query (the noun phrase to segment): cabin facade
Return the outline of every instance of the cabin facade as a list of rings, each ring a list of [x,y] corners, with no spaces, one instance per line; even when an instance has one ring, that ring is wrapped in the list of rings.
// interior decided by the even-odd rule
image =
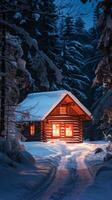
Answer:
[[[91,113],[82,105],[78,99],[69,92],[64,90],[60,90],[62,91],[47,92],[35,93],[28,95],[24,101],[18,105],[17,110],[17,122],[20,128],[21,128],[21,132],[27,140],[42,141],[57,140],[55,139],[63,140],[67,142],[74,142],[78,143],[83,141],[83,127],[84,121],[92,120],[91,119]]]

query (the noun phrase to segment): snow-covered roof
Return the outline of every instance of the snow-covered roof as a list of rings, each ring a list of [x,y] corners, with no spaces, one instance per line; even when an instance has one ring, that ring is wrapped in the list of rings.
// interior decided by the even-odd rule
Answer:
[[[81,109],[87,116],[91,118],[91,114],[85,106],[73,95],[72,94],[72,93],[65,90],[60,90],[58,91],[45,92],[33,93],[30,94],[17,106],[16,111],[16,120],[19,121],[37,121],[44,120],[48,115],[60,102],[64,97],[68,94]]]

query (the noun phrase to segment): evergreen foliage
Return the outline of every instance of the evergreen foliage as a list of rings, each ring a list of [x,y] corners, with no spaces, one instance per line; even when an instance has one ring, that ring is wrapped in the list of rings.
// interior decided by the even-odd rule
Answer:
[[[78,30],[80,34],[80,30],[82,32],[84,30],[84,26],[85,26],[84,22],[81,17],[78,17],[75,22],[75,27],[77,32]]]
[[[52,60],[55,60],[56,56],[57,48],[57,35],[56,30],[57,14],[54,2],[54,0],[42,0],[38,2],[40,16],[38,22],[38,29],[39,33],[38,37],[38,41],[40,49],[44,51]]]
[[[22,47],[24,51],[24,55],[23,56],[26,61],[26,66],[29,71],[32,75],[33,80],[33,84],[30,90],[37,91],[41,91],[54,89],[58,88],[58,85],[60,85],[61,78],[61,74],[60,70],[55,66],[53,57],[52,60],[50,58],[42,48],[41,49],[42,45],[39,45],[39,35],[43,34],[39,31],[43,31],[41,29],[39,30],[40,25],[39,27],[40,22],[43,17],[41,16],[45,16],[47,23],[47,14],[45,10],[41,10],[42,1],[33,0],[29,1],[30,0],[27,0],[23,1],[17,1],[16,6],[20,3],[23,8],[25,7],[27,9],[19,9],[18,11],[14,11],[11,16],[11,20],[10,23],[14,23],[17,26],[21,28],[21,30],[26,31],[29,35],[32,41],[33,45],[34,46],[30,46],[29,41],[27,42],[22,40]],[[51,5],[55,5],[50,1],[43,1],[48,8]],[[50,44],[50,41],[52,42],[53,34],[50,35],[49,42],[45,35],[44,36],[45,40]],[[51,30],[51,34],[52,33],[54,33],[54,29],[50,28],[52,23],[48,25]],[[49,21],[53,19],[53,15],[51,15]],[[48,28],[45,32],[49,35],[48,30]],[[49,44],[48,48],[50,52],[50,45]],[[52,46],[52,50],[54,48],[55,50],[54,46]],[[47,25],[43,27],[47,27]],[[51,9],[53,9],[52,6]],[[51,11],[48,12],[51,13]],[[26,94],[27,93],[23,94],[26,95]],[[46,43],[45,46],[46,48]]]
[[[67,16],[65,19],[65,21],[62,34],[62,41],[63,45],[62,52],[62,69],[64,78],[63,79],[63,86],[64,88],[69,90],[75,95],[84,103],[87,101],[87,95],[86,91],[90,84],[90,80],[89,79],[85,74],[83,70],[85,64],[84,59],[84,51],[83,44],[79,41],[78,41],[76,37],[76,33],[79,27],[78,28],[79,23],[77,26],[77,28],[75,27],[73,18],[71,16]]]
[[[109,123],[111,122],[109,109],[111,105],[110,103],[112,86],[112,18],[112,4],[110,0],[99,2],[95,12],[95,25],[98,24],[99,28],[95,27],[91,28],[88,32],[85,28],[85,25],[83,21],[83,17],[79,17],[74,19],[70,16],[66,16],[63,25],[62,32],[56,29],[60,26],[60,22],[54,0],[7,0],[0,0],[0,24],[2,29],[0,30],[1,46],[0,53],[1,59],[0,64],[4,62],[6,73],[3,69],[3,64],[0,73],[0,85],[3,85],[3,79],[5,84],[6,99],[5,102],[14,102],[10,104],[16,105],[18,99],[23,99],[27,93],[35,91],[44,91],[61,89],[63,88],[71,91],[75,95],[87,106],[91,107],[94,117],[94,121],[92,124],[92,129],[98,130],[98,134],[101,133],[100,128],[100,123],[105,122],[105,117],[102,119],[98,112],[101,111],[102,115],[109,115]],[[5,30],[6,35],[3,39],[3,34],[2,30]],[[87,0],[82,0],[83,4],[87,2]],[[2,86],[0,89],[0,95],[3,88]],[[6,48],[4,49],[4,44],[6,44]],[[14,110],[9,110],[13,113]],[[5,18],[3,17],[5,12]],[[1,105],[0,109],[2,109]]]
[[[9,121],[14,121],[14,109],[20,97],[20,92],[22,98],[29,92],[29,88],[30,84],[34,85],[32,89],[37,91],[40,90],[49,90],[52,82],[49,79],[49,70],[52,71],[55,84],[54,87],[52,83],[52,89],[56,88],[56,84],[60,84],[61,78],[61,72],[52,61],[44,52],[39,50],[37,41],[36,37],[36,26],[37,18],[39,17],[38,12],[37,1],[27,1],[29,0],[21,1],[8,1],[0,2],[0,24],[2,28],[0,32],[1,38],[3,38],[3,41],[1,41],[1,47],[0,56],[2,56],[1,62],[5,62],[5,67],[6,73],[3,73],[3,71],[0,71],[0,80],[5,90],[5,96],[4,94],[5,102],[5,106],[9,106]],[[2,130],[6,133],[7,126],[6,125],[5,117],[7,114],[6,108],[3,108],[0,104],[0,109],[1,113],[5,112],[4,116],[5,130]],[[12,128],[8,130],[14,133],[16,130],[12,124]],[[6,46],[6,39],[10,44],[10,48]],[[8,39],[3,34],[2,30],[5,30],[5,32],[8,37]],[[5,49],[4,57],[3,54],[2,45]],[[0,87],[0,95],[2,92],[2,87]],[[5,19],[2,16],[5,11]],[[3,80],[5,80],[5,84],[3,85]],[[35,29],[32,30],[32,25]],[[7,48],[9,51],[9,57],[8,54]],[[9,123],[8,127],[10,127]],[[0,120],[1,122],[1,117]]]

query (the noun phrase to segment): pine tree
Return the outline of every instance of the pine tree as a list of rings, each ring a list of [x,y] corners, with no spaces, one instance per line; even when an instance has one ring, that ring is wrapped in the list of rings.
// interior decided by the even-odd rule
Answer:
[[[48,17],[46,12],[40,10],[39,5],[42,4],[42,1],[33,0],[29,0],[21,1],[17,0],[19,1],[16,1],[16,6],[20,5],[24,8],[25,6],[26,10],[20,9],[19,9],[11,14],[9,18],[10,19],[10,23],[12,23],[16,24],[16,26],[21,28],[21,31],[28,33],[28,34],[33,44],[32,46],[29,41],[28,42],[27,37],[23,40],[22,41],[22,47],[24,51],[24,55],[23,56],[26,61],[26,66],[32,75],[33,79],[33,84],[30,90],[37,91],[41,91],[53,89],[57,89],[60,84],[61,78],[61,73],[54,63],[55,63],[53,57],[52,60],[48,56],[43,50],[42,47],[40,50],[39,43],[38,44],[39,40],[40,33],[38,28],[39,20],[43,15],[47,20],[47,16]],[[27,43],[26,45],[26,41],[27,39]],[[51,38],[53,38],[52,35]]]
[[[19,1],[20,0],[16,1],[16,7],[21,6],[23,9],[19,9],[18,11],[12,13],[10,17],[11,17],[12,24],[13,22],[18,26],[24,28],[29,34],[30,32],[31,37],[32,37],[36,38],[38,35],[38,31],[37,27],[38,23],[38,20],[40,16],[39,14],[38,1],[36,0],[25,0]],[[27,8],[25,9],[23,8]]]
[[[75,39],[76,39],[83,44],[88,44],[90,42],[90,38],[88,32],[85,28],[85,23],[83,19],[84,18],[79,17],[77,18],[76,18],[74,26],[75,26],[75,34],[74,32]]]
[[[40,1],[39,2],[39,8],[40,16],[38,22],[38,28],[40,35],[39,33],[38,40],[40,49],[44,51],[51,59],[55,61],[56,54],[57,50],[57,45],[56,47],[57,37],[56,29],[57,15],[54,0],[42,0]]]
[[[112,11],[111,13],[112,6],[112,2],[110,1],[104,1],[98,4],[99,6],[100,11],[101,11],[99,15],[98,21],[100,36],[99,42],[98,46],[102,53],[102,58],[97,67],[95,73],[96,77],[95,78],[95,82],[98,86],[99,84],[103,90],[103,92],[102,99],[101,97],[99,103],[97,106],[94,110],[94,116],[96,123],[98,123],[99,126],[102,132],[102,128],[100,127],[104,126],[105,123],[106,125],[105,114],[108,122],[105,128],[108,134],[108,132],[112,123],[112,109],[111,111],[112,104],[112,61],[112,18]]]
[[[38,45],[37,39],[32,37],[32,29],[30,33],[31,24],[27,23],[29,22],[27,18],[27,12],[34,13],[32,9],[32,7],[30,7],[30,2],[28,0],[22,1],[17,0],[19,1],[12,1],[8,2],[6,1],[0,2],[0,14],[6,11],[7,16],[5,20],[0,18],[0,22],[1,28],[7,30],[7,36],[11,35],[12,36],[8,37],[8,42],[12,42],[12,44],[10,44],[10,48],[8,48],[9,54],[8,52],[6,56],[2,56],[2,60],[5,60],[6,65],[7,73],[5,74],[0,71],[0,81],[4,79],[1,77],[5,77],[5,81],[6,79],[5,75],[8,74],[7,78],[9,78],[7,82],[9,83],[8,86],[4,85],[10,93],[8,97],[8,92],[6,93],[7,95],[6,99],[10,96],[10,99],[15,101],[12,104],[16,105],[17,101],[18,100],[20,96],[19,95],[21,93],[23,99],[23,94],[26,95],[26,91],[28,93],[29,86],[29,82],[34,84],[36,88],[36,90],[41,90],[41,88],[47,88],[49,91],[50,85],[50,81],[48,78],[48,70],[51,69],[54,75],[54,80],[55,84],[59,83],[61,79],[61,73],[52,61],[44,52],[39,50]],[[15,16],[21,16],[22,13],[22,18],[17,21],[17,17],[16,19]],[[3,50],[1,47],[0,52],[0,58],[3,53]],[[1,94],[1,82],[0,84],[0,96]],[[15,113],[13,109],[9,110],[13,113]],[[10,55],[11,58],[8,58],[8,54]],[[0,104],[0,109],[1,111],[2,107]],[[18,95],[16,95],[15,95],[17,91]],[[0,117],[0,122],[1,120],[1,115]],[[23,19],[27,19],[26,21]],[[5,40],[6,42],[6,37]],[[5,51],[6,53],[6,48]],[[2,43],[1,46],[2,47]]]
[[[12,29],[10,23],[9,25],[8,19],[9,21],[8,17],[10,13],[13,9],[12,4],[14,2],[1,1],[0,4],[0,20],[1,24],[0,35],[1,35],[0,40],[0,58],[1,58],[0,62],[1,66],[0,71],[0,135],[6,135],[7,137],[10,136],[10,133],[15,134],[16,128],[15,130],[14,113],[14,109],[16,105],[19,98],[19,93],[21,89],[26,87],[26,81],[28,86],[29,80],[30,76],[29,72],[26,70],[24,58],[22,60],[23,52],[19,39],[20,38],[16,36],[14,37],[9,34],[9,33],[13,32],[14,25]]]
[[[112,67],[111,61],[112,63],[111,56],[111,47],[112,35],[111,37],[112,29],[112,1],[110,0],[105,0],[103,1],[98,3],[97,7],[98,15],[98,24],[100,36],[99,42],[98,46],[101,51],[102,51],[103,55],[104,55],[102,60],[101,61],[98,65],[97,69],[96,70],[96,82],[103,85],[107,89],[111,89],[112,87]],[[85,3],[87,2],[87,0],[81,2]]]
[[[85,54],[86,60],[84,70],[85,72],[88,76],[91,81],[91,84],[89,97],[91,110],[93,111],[94,107],[96,107],[96,106],[99,101],[99,99],[102,95],[102,88],[103,87],[99,86],[94,87],[95,71],[99,62],[102,58],[102,54],[101,53],[97,47],[99,38],[99,34],[96,28],[97,27],[93,27],[88,31],[89,33],[89,38],[90,36],[89,43],[85,45]]]
[[[101,134],[103,138],[103,132],[111,134],[112,126],[112,100],[112,61],[111,57],[112,53],[112,7],[112,1],[110,0],[103,0],[103,1],[97,3],[97,22],[99,30],[99,39],[98,46],[100,50],[102,53],[102,58],[99,63],[95,71],[95,78],[94,83],[99,86],[96,90],[96,97],[97,103],[93,110],[94,121],[93,124],[93,128],[96,127],[96,131],[97,133],[99,129]],[[83,4],[87,2],[87,0],[84,1],[82,0]]]
[[[80,30],[82,32],[84,30],[85,24],[81,17],[78,17],[75,21],[75,26],[77,32],[78,30],[80,34]]]
[[[87,101],[86,90],[90,82],[88,78],[82,71],[82,69],[84,65],[84,57],[83,53],[84,53],[83,45],[75,39],[75,30],[74,21],[72,17],[68,16],[65,19],[65,23],[64,25],[62,37],[63,45],[62,56],[63,60],[62,65],[62,69],[64,77],[63,82],[63,86],[64,88],[69,90],[75,95],[84,103]]]

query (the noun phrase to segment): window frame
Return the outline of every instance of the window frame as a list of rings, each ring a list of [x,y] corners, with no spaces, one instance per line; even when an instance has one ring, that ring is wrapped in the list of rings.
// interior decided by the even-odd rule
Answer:
[[[60,134],[61,128],[61,127],[60,123],[52,123],[52,133],[52,137],[59,138],[57,137],[61,137],[61,132]],[[53,133],[54,129],[53,130],[53,125],[59,125],[58,131],[59,129],[59,135],[56,135],[56,133]]]
[[[65,137],[73,137],[73,124],[71,123],[66,123],[64,127],[65,131]],[[71,135],[67,135],[66,132],[66,130],[67,126],[71,126],[72,132],[72,134]]]
[[[67,113],[67,107],[65,106],[60,106],[60,114],[62,115],[66,115]],[[65,109],[65,110],[64,111],[64,109]]]
[[[36,127],[34,123],[32,124],[30,124],[30,136],[34,137],[33,136],[35,135]]]

